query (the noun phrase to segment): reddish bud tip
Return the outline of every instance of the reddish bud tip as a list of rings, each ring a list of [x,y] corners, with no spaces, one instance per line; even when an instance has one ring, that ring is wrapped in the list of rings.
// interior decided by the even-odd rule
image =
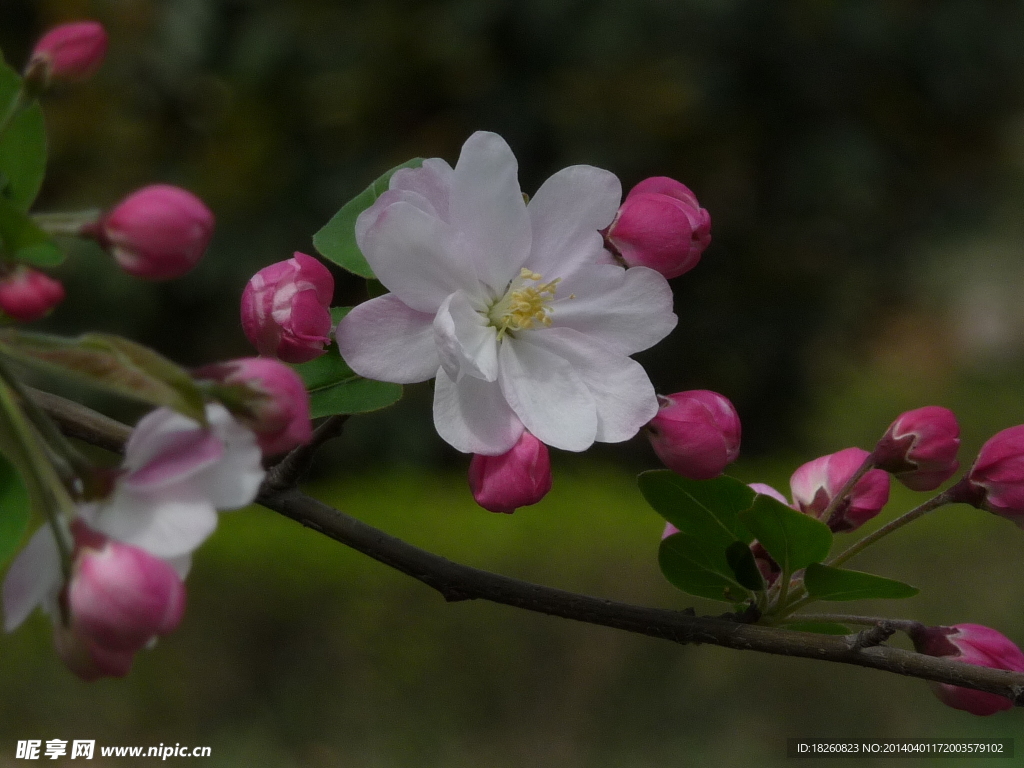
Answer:
[[[181,277],[195,267],[204,254],[212,236],[215,222],[214,216],[201,199],[186,190],[171,185],[158,184],[140,188],[129,195],[101,218],[89,231],[112,255],[120,267],[129,274],[145,280],[167,280]]]
[[[959,466],[956,456],[960,445],[958,424],[951,410],[937,406],[929,406],[906,412],[898,417],[879,441],[872,455],[876,467],[892,474],[908,488],[918,491],[933,491],[955,473]]]
[[[627,196],[606,233],[606,241],[628,266],[646,266],[659,272],[667,278],[679,276],[696,266],[702,253],[710,242],[710,217],[707,211],[700,207],[695,196],[685,185],[666,177],[652,177],[637,184]]]
[[[61,283],[36,270],[20,265],[12,273],[0,280],[0,310],[10,317],[19,321],[28,322],[42,318],[64,299],[66,293]]]
[[[474,454],[470,464],[468,476],[470,488],[477,503],[482,507],[492,512],[511,513],[520,507],[537,503],[550,491],[552,484],[549,452],[546,446],[529,432],[524,432],[515,446],[507,453],[497,456]]]
[[[792,476],[790,482],[794,503],[799,510],[814,517],[820,517],[849,479],[853,476],[870,454],[859,448],[849,448],[838,452],[818,458],[799,467]],[[889,491],[889,479],[886,473],[877,469],[871,469],[854,485],[847,499],[837,507],[828,524],[836,532],[852,531],[878,514],[888,501]]]
[[[958,484],[953,490],[958,493],[956,500],[971,504],[1009,519],[1024,528],[1024,424],[1001,431],[988,440],[982,447],[965,483]]]
[[[271,358],[251,357],[208,366],[196,372],[197,377],[216,381],[226,386],[243,388],[242,403],[245,413],[235,413],[243,422],[254,431],[263,454],[270,457],[309,442],[312,437],[310,417],[309,397],[302,379],[295,371],[280,361]]]
[[[950,657],[968,664],[1024,673],[1024,656],[1019,647],[999,632],[981,625],[965,623],[951,626],[921,627],[909,633],[918,653],[939,657]],[[977,715],[985,716],[1013,708],[1012,701],[1002,696],[947,684],[933,684],[933,690],[941,701],[951,707]]]
[[[93,21],[81,21],[58,26],[45,33],[35,45],[25,72],[27,78],[37,80],[44,87],[54,82],[78,82],[89,78],[100,66],[107,50],[108,36],[102,25]]]
[[[262,356],[276,357],[288,363],[302,363],[316,358],[324,353],[333,325],[329,309],[334,289],[334,280],[329,270],[316,259],[297,251],[292,259],[273,264],[259,271],[249,282],[243,292],[241,303],[241,319],[244,333]]]
[[[721,474],[726,466],[737,459],[740,447],[741,426],[738,414],[730,401],[722,395],[706,390],[692,390],[659,398],[661,405],[659,412],[647,426],[649,438],[658,457],[668,468],[684,477],[696,480],[710,479]]]

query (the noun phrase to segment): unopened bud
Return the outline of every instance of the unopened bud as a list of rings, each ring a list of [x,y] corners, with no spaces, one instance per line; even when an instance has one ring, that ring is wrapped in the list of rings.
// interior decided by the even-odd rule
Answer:
[[[935,489],[955,473],[959,466],[956,456],[959,448],[959,427],[954,414],[948,409],[937,406],[929,406],[907,412],[898,417],[877,444],[872,455],[876,467],[892,474],[908,488],[918,491],[929,491]]]
[[[1003,430],[996,434],[983,445],[967,477],[950,489],[954,501],[967,503],[1007,518],[1019,526],[1024,527],[1024,424]]]
[[[81,21],[60,25],[50,30],[41,37],[34,48],[25,70],[25,77],[41,89],[54,82],[78,82],[89,78],[100,66],[107,50],[108,36],[102,25],[93,21]]]
[[[264,456],[280,454],[307,442],[312,438],[308,393],[302,380],[296,372],[281,362],[271,358],[251,357],[211,365],[194,372],[197,378],[210,379],[226,386],[240,388],[236,393],[243,411],[235,413],[256,435]]]
[[[843,487],[871,454],[859,448],[849,448],[838,452],[818,458],[799,467],[792,476],[790,482],[794,503],[799,510],[813,517],[819,518]],[[878,514],[888,501],[889,491],[889,479],[886,473],[877,469],[871,469],[856,482],[845,500],[839,503],[827,524],[836,532],[845,532],[854,530]]]
[[[520,507],[537,503],[551,490],[552,482],[549,453],[547,447],[529,432],[524,432],[515,446],[505,454],[494,456],[474,454],[470,464],[468,476],[471,490],[475,500],[482,507],[492,512],[511,513]]]
[[[646,427],[652,446],[659,458],[667,467],[681,476],[696,480],[710,479],[719,476],[726,466],[736,460],[740,450],[741,427],[739,417],[730,401],[722,395],[706,390],[692,390],[659,398],[660,408],[658,413]]]
[[[18,266],[8,275],[0,280],[0,310],[11,318],[25,322],[29,322],[42,318],[64,299],[66,293],[61,283],[34,269],[24,266]]]
[[[606,241],[628,266],[646,266],[659,272],[667,278],[679,276],[696,266],[702,253],[710,242],[710,217],[707,211],[700,207],[694,194],[683,184],[667,177],[652,177],[637,184],[628,194],[606,234]]]
[[[125,272],[139,278],[149,280],[167,280],[181,277],[197,265],[203,256],[212,237],[215,221],[214,216],[201,199],[184,189],[170,185],[156,184],[139,189],[129,195],[92,225],[82,228],[83,235],[94,237],[110,253]]]
[[[261,270],[250,280],[243,293],[241,303],[241,317],[243,329],[247,337],[262,356],[276,357],[288,363],[303,363],[321,356],[330,340],[332,321],[329,308],[334,288],[334,279],[327,267],[311,256],[296,251],[293,258],[273,264]]]
[[[909,633],[917,652],[931,656],[952,658],[967,664],[1024,673],[1024,654],[1017,645],[997,631],[982,625],[965,623],[951,626],[926,627],[922,625]],[[942,702],[953,708],[984,716],[1012,708],[1013,704],[1008,698],[994,694],[948,684],[933,684],[933,691]]]

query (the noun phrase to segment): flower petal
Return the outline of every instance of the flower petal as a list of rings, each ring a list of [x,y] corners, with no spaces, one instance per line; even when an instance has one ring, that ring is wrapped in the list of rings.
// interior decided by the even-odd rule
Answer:
[[[366,234],[377,221],[381,213],[392,204],[399,202],[407,202],[430,216],[444,220],[432,202],[425,196],[415,191],[392,188],[381,194],[371,206],[359,214],[356,221],[354,230],[357,244],[362,248]],[[445,201],[445,211],[447,211],[447,201]]]
[[[254,500],[265,475],[261,462],[262,455],[255,434],[236,420],[224,407],[218,404],[209,404],[206,409],[207,417],[213,430],[224,444],[224,455],[221,461],[205,470],[193,479],[194,487],[200,488],[216,509],[223,510],[237,509],[248,505]]]
[[[571,328],[549,328],[531,335],[531,342],[552,352],[569,363],[585,384],[594,400],[597,412],[596,441],[614,443],[630,439],[657,414],[659,407],[655,391],[643,367],[635,361],[622,355],[612,348]]]
[[[456,229],[407,202],[401,201],[386,207],[365,234],[361,246],[364,255],[380,281],[410,308],[434,314],[446,297],[460,288],[467,288],[472,294],[479,290],[474,263],[467,255],[465,244]]]
[[[499,351],[499,383],[506,400],[527,429],[547,445],[570,451],[582,451],[591,446],[597,434],[597,412],[593,396],[578,374],[566,360],[531,342],[533,336],[544,331],[534,332],[521,332],[518,338],[504,340]]]
[[[453,174],[450,208],[450,222],[464,236],[471,251],[479,279],[500,295],[525,262],[530,250],[530,223],[517,176],[518,163],[507,143],[497,134],[477,131],[464,144]]]
[[[176,455],[182,460],[180,467],[182,473],[191,472],[217,459],[199,445],[204,442],[209,434],[198,422],[169,408],[158,408],[145,415],[135,426],[126,444],[123,468],[131,473],[141,470],[155,460],[161,460],[165,453]],[[189,467],[186,458],[188,441],[194,441],[198,449],[194,457],[195,465]]]
[[[675,326],[678,320],[672,309],[672,292],[665,278],[655,271],[642,267],[624,269],[617,266],[596,264],[579,271],[559,286],[551,314],[553,326],[572,328],[604,343],[621,354],[629,355],[651,347],[666,336]]]
[[[611,224],[621,200],[621,182],[612,172],[590,166],[579,165],[566,168],[552,175],[540,188],[530,201],[528,208],[532,231],[532,248],[526,266],[548,279],[571,276],[580,267],[606,257],[602,237],[599,231]]]
[[[387,294],[365,302],[355,307],[338,325],[336,339],[343,359],[357,373],[368,378],[404,384],[428,380],[434,376],[440,363],[434,339],[433,315],[411,309],[393,294]]]
[[[433,408],[435,426],[440,436],[460,452],[487,455],[502,455],[513,448],[523,433],[523,425],[506,401],[497,382],[486,382],[468,375],[456,384],[441,367],[436,374]]]
[[[96,530],[124,543],[139,547],[156,556],[170,559],[189,553],[197,548],[216,528],[217,516],[213,505],[198,489],[188,496],[181,493],[172,498],[155,498],[119,489],[97,513],[89,524]]]
[[[61,584],[60,561],[55,539],[49,525],[43,524],[10,565],[3,586],[4,629],[8,632],[15,630],[31,614],[35,607],[49,598],[55,599]]]
[[[423,161],[421,168],[400,169],[392,176],[389,185],[391,190],[411,191],[423,196],[432,206],[441,220],[450,222],[449,206],[453,181],[453,168],[442,158],[431,158]]]
[[[480,312],[474,308],[468,296],[462,291],[457,291],[443,303],[434,320],[433,327],[436,350],[442,365],[450,377],[457,382],[466,374],[490,383],[497,379],[497,331]]]

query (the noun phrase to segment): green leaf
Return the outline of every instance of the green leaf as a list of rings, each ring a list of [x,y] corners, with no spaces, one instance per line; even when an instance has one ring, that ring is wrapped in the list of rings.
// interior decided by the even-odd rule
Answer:
[[[749,543],[753,537],[738,519],[738,513],[751,507],[756,493],[739,480],[725,476],[705,481],[689,480],[667,470],[655,470],[641,473],[638,478],[638,484],[645,499],[658,513],[681,531],[711,544],[715,543],[722,552],[734,541]]]
[[[785,623],[783,628],[820,634],[839,635],[846,635],[851,633],[850,629],[842,624],[829,622],[798,622]]]
[[[31,501],[26,485],[12,463],[0,454],[0,566],[13,555],[24,536],[31,516]]]
[[[0,136],[0,173],[6,181],[0,192],[22,211],[27,211],[38,194],[44,177],[46,162],[46,138],[43,114],[38,102],[20,110]],[[5,64],[0,63],[0,116],[8,114],[19,94],[21,87],[21,79],[14,70]]]
[[[33,221],[31,217],[12,202],[0,195],[0,243],[8,256],[15,260],[41,267],[55,266],[63,262],[65,255],[42,229]]]
[[[415,158],[387,171],[362,192],[344,205],[326,225],[314,235],[313,242],[318,252],[325,257],[345,269],[367,279],[375,279],[375,275],[358,247],[355,237],[355,223],[360,213],[370,207],[388,188],[391,177],[399,169],[420,167],[424,158]]]
[[[746,588],[738,581],[726,559],[724,550],[708,546],[704,541],[685,533],[676,533],[662,540],[659,550],[659,565],[667,580],[681,590],[692,595],[733,603],[743,601],[749,594]]]
[[[791,509],[772,497],[759,494],[750,509],[738,514],[740,520],[785,572],[791,574],[798,570],[827,557],[832,543],[832,532],[825,524],[814,518]]]
[[[366,379],[353,372],[340,356],[336,345],[332,344],[326,353],[313,361],[293,366],[303,380],[310,395],[311,418],[340,414],[362,413],[377,410],[392,405],[402,397],[402,385]]]
[[[738,582],[743,586],[754,591],[762,591],[765,587],[763,578],[749,545],[737,540],[728,546],[725,553],[727,562],[732,570]]]
[[[147,347],[114,335],[92,333],[73,339],[8,329],[0,331],[0,351],[22,363],[51,374],[68,375],[110,392],[159,406],[166,406],[202,423],[206,421],[202,393],[185,370]]]
[[[864,599],[903,599],[915,596],[920,590],[902,582],[858,571],[846,570],[818,564],[812,564],[807,567],[804,579],[805,586],[809,595],[817,599],[832,601],[844,601]]]

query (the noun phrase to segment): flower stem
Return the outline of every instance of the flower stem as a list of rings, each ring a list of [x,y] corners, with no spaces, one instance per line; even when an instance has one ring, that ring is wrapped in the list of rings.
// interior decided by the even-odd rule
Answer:
[[[87,236],[91,227],[99,220],[101,213],[100,209],[88,209],[83,211],[69,212],[37,213],[32,214],[33,221],[48,234],[76,237]]]
[[[925,514],[952,501],[952,498],[949,491],[945,491],[892,521],[855,543],[846,550],[825,563],[830,566],[837,566],[847,561],[864,549],[896,530],[921,517]]]
[[[900,631],[908,634],[924,626],[920,622],[912,620],[895,619],[880,617],[863,616],[844,614],[822,613],[800,614],[788,616],[788,620],[797,620],[812,622],[830,622],[871,626],[883,623],[888,623]]]
[[[844,500],[847,499],[856,483],[874,466],[874,458],[873,454],[869,454],[857,470],[846,482],[839,491],[833,498],[819,517],[819,519],[827,525],[831,523],[832,519],[835,515],[837,510]]]

